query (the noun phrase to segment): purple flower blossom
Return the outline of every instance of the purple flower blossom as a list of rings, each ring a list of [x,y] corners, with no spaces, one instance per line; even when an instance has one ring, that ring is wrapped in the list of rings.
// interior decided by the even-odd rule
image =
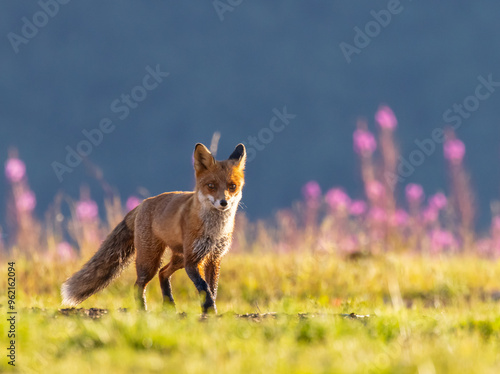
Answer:
[[[461,163],[465,154],[465,146],[463,142],[458,139],[450,139],[445,141],[444,146],[444,157],[452,163],[457,165]]]
[[[375,116],[375,119],[381,128],[390,130],[394,130],[396,127],[398,123],[397,119],[394,113],[391,108],[385,105],[381,106],[380,106]]]
[[[362,215],[366,212],[367,208],[367,205],[365,201],[361,200],[354,200],[350,205],[349,209],[349,213],[354,216],[358,216]]]
[[[327,192],[325,197],[326,201],[332,210],[345,210],[349,207],[351,200],[347,194],[345,193],[343,189],[339,188],[332,188]]]
[[[127,199],[126,203],[126,207],[127,211],[130,211],[137,207],[142,201],[141,199],[136,196],[131,196]]]
[[[374,207],[370,209],[369,213],[369,217],[373,222],[380,223],[385,222],[387,219],[387,214],[385,210],[379,207]]]
[[[450,231],[440,229],[436,229],[431,232],[431,248],[432,252],[436,253],[441,251],[444,249],[450,249],[456,246],[457,242],[454,236]]]
[[[31,190],[27,190],[22,193],[17,197],[16,202],[16,207],[18,211],[23,212],[29,212],[33,211],[36,205],[36,199],[35,195]]]
[[[63,241],[65,242],[60,242],[57,246],[57,254],[59,258],[65,261],[72,260],[75,256],[75,252],[71,245],[67,242]]]
[[[393,214],[391,218],[391,225],[395,227],[403,227],[407,225],[409,220],[409,216],[407,212],[405,210],[401,209],[397,209]]]
[[[437,221],[439,216],[439,210],[432,206],[428,206],[422,213],[422,218],[425,223],[433,223]]]
[[[421,201],[423,199],[424,195],[423,189],[421,185],[415,184],[408,184],[405,189],[406,197],[409,203],[417,203]]]
[[[96,202],[92,200],[88,199],[89,200],[82,200],[77,202],[76,207],[76,212],[77,218],[83,221],[92,221],[97,218],[98,214],[98,206]]]
[[[497,215],[492,218],[492,230],[496,232],[500,232],[500,216]]]
[[[371,155],[375,150],[377,146],[376,141],[372,133],[367,130],[361,129],[356,129],[353,135],[354,147],[355,152],[359,154],[366,155]]]
[[[319,185],[316,181],[309,181],[303,186],[302,191],[303,194],[306,201],[318,201],[321,196],[321,189]]]
[[[7,178],[10,182],[15,183],[21,181],[24,177],[26,173],[26,168],[25,163],[21,160],[17,158],[9,158],[5,164],[5,174]]]
[[[382,199],[385,195],[385,188],[383,184],[376,180],[374,180],[367,183],[366,190],[367,195],[370,200],[377,200]]]
[[[438,210],[440,210],[447,206],[447,200],[446,196],[442,193],[439,192],[429,198],[429,206],[430,206]]]

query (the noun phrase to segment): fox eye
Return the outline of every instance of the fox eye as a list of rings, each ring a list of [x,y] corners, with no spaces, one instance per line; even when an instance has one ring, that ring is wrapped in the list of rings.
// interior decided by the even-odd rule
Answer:
[[[209,189],[210,190],[214,190],[215,188],[215,184],[213,183],[208,183],[208,185],[207,185]]]
[[[230,184],[229,186],[229,190],[231,191],[235,191],[237,186],[235,185],[237,184],[232,183],[234,184]]]

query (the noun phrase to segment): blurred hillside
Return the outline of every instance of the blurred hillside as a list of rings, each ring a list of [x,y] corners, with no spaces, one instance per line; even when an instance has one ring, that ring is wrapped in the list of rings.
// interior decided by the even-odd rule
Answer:
[[[398,10],[360,52],[351,55],[349,64],[339,44],[355,45],[356,26],[363,31],[380,11],[388,9],[388,1],[244,1],[234,7],[223,1],[202,3],[180,2],[91,1],[62,4],[44,0],[37,2],[4,2],[1,6],[0,81],[1,159],[5,161],[9,147],[18,147],[22,159],[26,161],[30,183],[38,198],[37,212],[43,213],[60,189],[77,198],[81,184],[89,184],[93,197],[102,202],[102,192],[88,165],[99,166],[106,181],[126,197],[145,187],[151,196],[165,191],[190,189],[193,184],[191,157],[195,142],[209,144],[214,130],[222,133],[218,156],[225,159],[239,141],[254,148],[255,157],[248,165],[244,203],[251,218],[263,217],[299,198],[303,183],[315,179],[324,190],[334,185],[344,186],[355,198],[363,195],[358,163],[352,149],[352,136],[358,116],[367,118],[373,130],[373,115],[382,102],[391,106],[399,120],[397,134],[404,159],[416,148],[415,141],[430,138],[433,130],[444,125],[446,112],[476,93],[479,76],[500,81],[500,29],[497,18],[500,13],[499,2],[401,1]],[[489,221],[489,204],[499,196],[500,91],[492,94],[463,116],[457,134],[467,146],[466,162],[478,200],[482,227]],[[447,175],[440,146],[398,187],[402,192],[407,181],[423,184],[427,195],[446,188]],[[86,160],[62,175],[62,183],[53,170],[54,161],[67,166],[68,147],[74,151],[86,137],[81,131],[107,130],[91,149]],[[275,131],[269,122],[280,113],[286,108],[289,123]],[[30,31],[27,22],[45,25]],[[251,146],[249,137],[260,139],[259,146]],[[5,197],[6,183],[0,183],[0,195]],[[153,69],[166,73],[154,79]],[[13,42],[12,32],[25,39]],[[0,211],[5,211],[5,199],[0,199]],[[130,103],[124,94],[138,99]]]

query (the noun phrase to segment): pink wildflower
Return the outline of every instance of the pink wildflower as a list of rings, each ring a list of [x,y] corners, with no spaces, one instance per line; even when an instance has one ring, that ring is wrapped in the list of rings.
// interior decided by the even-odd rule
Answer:
[[[428,206],[422,213],[422,217],[425,223],[433,223],[437,221],[439,216],[439,210],[432,206]]]
[[[76,207],[76,214],[78,218],[79,219],[83,221],[91,221],[98,217],[98,207],[96,202],[92,200],[88,199],[89,200],[84,200],[77,202]]]
[[[443,209],[447,204],[447,200],[446,196],[442,193],[439,192],[429,198],[429,206],[431,206],[436,209],[439,210]]]
[[[65,261],[73,259],[75,256],[75,252],[71,245],[67,242],[63,241],[65,242],[60,242],[57,246],[57,254],[59,258]]]
[[[385,222],[387,218],[387,214],[385,210],[379,207],[372,207],[369,213],[369,217],[373,222],[380,223]]]
[[[343,189],[339,188],[333,188],[327,192],[325,197],[326,201],[332,210],[345,210],[349,207],[351,200],[347,194],[345,193]]]
[[[420,202],[423,198],[424,194],[422,186],[417,184],[408,184],[406,187],[405,191],[407,200],[411,203]]]
[[[391,108],[385,105],[381,106],[380,106],[375,116],[375,119],[381,128],[390,130],[394,130],[397,126],[398,122],[394,113]]]
[[[5,164],[5,174],[7,178],[10,182],[15,183],[21,181],[24,177],[26,173],[26,168],[25,163],[21,160],[17,158],[9,158]]]
[[[444,146],[444,157],[452,163],[457,165],[461,163],[465,154],[465,146],[463,142],[458,139],[450,139],[445,141]]]
[[[321,196],[321,189],[319,185],[316,181],[309,181],[303,186],[302,191],[303,194],[306,201],[318,201]]]
[[[366,212],[367,206],[366,202],[362,200],[353,200],[349,208],[349,213],[354,216],[358,216],[362,215]]]
[[[142,201],[141,199],[136,196],[131,196],[127,199],[126,204],[127,211],[130,211],[137,207]]]
[[[445,249],[449,249],[456,246],[457,244],[456,240],[454,236],[450,231],[438,229],[436,229],[431,232],[431,248],[434,253],[439,252]]]
[[[385,188],[383,184],[376,180],[374,180],[367,183],[366,190],[367,195],[370,200],[378,200],[384,197],[385,195]]]
[[[494,230],[496,232],[500,232],[500,216],[497,215],[492,218],[492,230]]]
[[[36,205],[36,198],[34,193],[30,190],[23,192],[16,200],[16,206],[19,211],[24,212],[29,212],[33,211]]]
[[[409,215],[408,214],[405,210],[401,209],[397,209],[393,214],[391,218],[391,225],[395,227],[403,227],[407,225],[409,219]]]
[[[360,129],[355,130],[353,135],[354,145],[354,149],[356,153],[364,155],[371,155],[375,150],[377,146],[376,141],[372,133],[367,130]]]

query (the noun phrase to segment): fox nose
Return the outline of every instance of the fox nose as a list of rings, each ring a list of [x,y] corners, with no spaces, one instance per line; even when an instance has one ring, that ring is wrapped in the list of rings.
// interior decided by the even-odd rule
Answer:
[[[225,200],[222,200],[221,199],[220,204],[222,207],[226,207],[228,204],[229,203]]]

